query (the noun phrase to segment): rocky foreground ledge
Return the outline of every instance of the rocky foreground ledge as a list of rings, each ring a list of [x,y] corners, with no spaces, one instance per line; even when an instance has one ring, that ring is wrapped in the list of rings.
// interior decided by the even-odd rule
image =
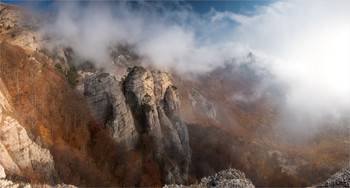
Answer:
[[[175,188],[206,187],[214,187],[227,188],[238,187],[253,188],[255,187],[252,183],[248,178],[246,178],[244,173],[236,169],[228,169],[219,172],[214,175],[215,176],[210,176],[202,178],[200,184],[196,185],[185,186],[183,185],[166,185],[162,188]]]
[[[162,188],[198,188],[200,187],[215,188],[213,187],[222,188],[243,187],[248,188],[253,188],[255,187],[249,179],[245,177],[244,173],[236,169],[229,169],[218,172],[214,176],[210,176],[202,178],[200,184],[187,186],[181,185],[166,185]],[[346,167],[332,176],[326,181],[311,187],[312,188],[339,188],[350,187],[350,167]]]
[[[338,172],[332,176],[327,180],[326,181],[315,186],[312,187],[322,188],[326,188],[330,187],[335,188],[350,187],[350,167],[347,167]]]
[[[0,188],[34,188],[38,187],[43,188],[53,188],[51,187],[60,188],[78,188],[72,185],[64,184],[59,184],[52,186],[46,184],[38,185],[33,185],[25,183],[16,183],[6,179],[6,174],[4,169],[1,164],[0,167]]]

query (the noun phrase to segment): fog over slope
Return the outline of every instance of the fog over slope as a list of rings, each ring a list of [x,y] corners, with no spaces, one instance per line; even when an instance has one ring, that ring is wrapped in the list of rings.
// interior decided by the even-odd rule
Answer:
[[[239,14],[234,12],[223,12],[212,9],[207,14],[197,14],[191,6],[183,3],[174,3],[170,6],[148,2],[139,2],[135,5],[127,2],[65,2],[57,1],[54,6],[58,8],[57,16],[53,22],[48,22],[40,32],[49,36],[59,38],[62,45],[71,46],[83,59],[91,61],[102,67],[110,63],[108,51],[109,46],[119,44],[131,44],[134,50],[143,60],[143,64],[150,64],[166,70],[175,70],[181,73],[203,74],[232,62],[238,64],[247,62],[247,56],[251,51],[255,57],[254,67],[258,73],[262,70],[267,70],[274,76],[273,82],[283,83],[286,117],[296,120],[310,119],[314,122],[327,116],[337,119],[349,110],[349,79],[349,22],[350,2],[345,0],[327,1],[287,1],[274,2],[266,6],[258,6],[252,11],[243,11]],[[272,80],[266,79],[267,83]]]

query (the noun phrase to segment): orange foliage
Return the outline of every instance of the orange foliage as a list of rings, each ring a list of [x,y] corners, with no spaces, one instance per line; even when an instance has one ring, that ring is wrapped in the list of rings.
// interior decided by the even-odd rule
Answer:
[[[144,153],[135,151],[128,152],[123,146],[117,145],[112,141],[108,131],[101,128],[92,117],[84,100],[74,89],[69,83],[64,75],[57,71],[52,60],[43,53],[26,51],[19,47],[14,46],[4,41],[1,44],[1,53],[0,76],[4,83],[9,95],[7,96],[15,109],[13,114],[32,136],[40,138],[41,139],[34,138],[35,141],[41,140],[42,146],[49,149],[54,158],[55,166],[59,176],[63,182],[80,186],[161,186],[160,174],[158,165],[150,160],[143,157]],[[35,178],[33,172],[24,172],[24,178],[38,182],[40,178]]]

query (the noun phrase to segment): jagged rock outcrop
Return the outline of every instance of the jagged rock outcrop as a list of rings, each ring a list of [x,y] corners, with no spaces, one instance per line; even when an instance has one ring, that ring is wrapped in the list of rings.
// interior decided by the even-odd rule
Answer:
[[[18,25],[23,16],[21,13],[24,11],[20,9],[21,8],[8,4],[7,4],[0,2],[0,29],[1,31],[8,30]]]
[[[346,187],[350,187],[350,167],[347,167],[338,172],[332,176],[327,180],[326,181],[315,186],[312,187],[329,188],[337,188]]]
[[[172,85],[171,79],[167,73],[159,71],[150,71],[142,67],[134,67],[125,79],[124,88],[125,95],[131,106],[138,122],[140,131],[145,132],[151,137],[155,144],[158,153],[167,155],[180,162],[177,164],[164,158],[163,165],[163,181],[168,183],[183,183],[187,182],[188,167],[190,163],[191,158],[187,128],[182,119],[180,113],[180,101],[176,91],[176,87]]]
[[[54,183],[57,179],[57,174],[54,167],[54,163],[53,158],[49,150],[42,148],[31,140],[28,136],[24,128],[15,120],[8,116],[4,118],[3,124],[0,127],[0,135],[2,135],[0,139],[1,144],[6,148],[12,159],[16,164],[20,170],[25,171],[32,170],[41,176],[44,181],[50,183]]]
[[[8,102],[2,93],[0,92],[0,151],[0,163],[5,169],[8,172],[15,175],[25,175],[30,176],[34,175],[33,173],[37,174],[40,178],[46,182],[51,184],[55,183],[58,179],[57,173],[55,169],[54,164],[53,158],[49,150],[42,148],[30,139],[24,127],[19,124],[11,115],[6,106],[8,106]]]
[[[2,3],[0,1],[0,33],[4,36],[0,39],[6,39],[12,43],[12,44],[20,46],[34,51],[42,49],[39,43],[40,38],[39,34],[35,32],[39,27],[39,18],[32,16],[35,14],[29,14],[23,9],[19,7],[13,5]]]
[[[226,169],[228,170],[223,170],[217,173],[213,176],[210,176],[202,178],[200,183],[188,186],[180,185],[165,185],[164,188],[184,188],[203,187],[212,188],[216,187],[221,188],[227,188],[238,187],[253,188],[255,187],[250,180],[246,178],[244,173],[236,169]]]
[[[163,158],[159,162],[163,172],[163,181],[167,183],[186,183],[191,156],[189,144],[189,138],[186,124],[183,122],[180,111],[180,101],[176,91],[176,87],[172,85],[171,79],[167,73],[159,71],[151,71],[141,67],[134,67],[129,73],[122,84],[109,74],[104,73],[91,75],[85,82],[84,87],[84,92],[96,120],[110,131],[116,142],[121,142],[125,141],[129,149],[134,148],[140,136],[145,134],[151,140],[155,148],[154,154],[158,159]]]
[[[236,169],[227,169],[229,170],[224,170],[217,173],[213,176],[205,177],[201,179],[200,187],[223,187],[227,188],[232,187],[242,187],[253,188],[255,187],[250,180],[246,178],[244,173]]]
[[[133,148],[136,143],[138,138],[138,134],[136,130],[133,117],[131,113],[130,107],[127,105],[126,100],[123,94],[121,83],[108,73],[102,73],[93,75],[87,79],[84,85],[84,95],[87,97],[89,105],[96,120],[100,124],[105,126],[110,132],[112,136],[116,142],[124,142],[129,148]]]

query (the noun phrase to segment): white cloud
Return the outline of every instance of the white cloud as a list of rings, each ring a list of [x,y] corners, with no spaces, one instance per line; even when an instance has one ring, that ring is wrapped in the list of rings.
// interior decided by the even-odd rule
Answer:
[[[139,9],[132,9],[126,2],[111,6],[107,3],[92,3],[84,8],[70,4],[59,9],[56,21],[46,26],[42,32],[59,37],[63,43],[71,45],[80,56],[92,60],[98,64],[109,63],[107,49],[109,45],[117,43],[131,43],[135,45],[136,52],[146,58],[148,62],[165,69],[171,68],[184,72],[193,72],[202,73],[212,70],[233,58],[238,59],[244,59],[250,50],[262,60],[260,66],[270,70],[278,80],[287,84],[289,89],[286,95],[287,103],[289,108],[303,113],[317,114],[330,112],[334,113],[340,108],[349,108],[349,23],[349,1],[345,0],[326,1],[318,0],[303,1],[299,0],[288,0],[273,3],[267,6],[258,7],[248,14],[239,14],[231,12],[221,12],[213,10],[206,15],[198,15],[192,11],[190,6],[180,6],[172,10],[158,4],[157,11],[145,1]],[[231,19],[235,24],[226,21]]]

